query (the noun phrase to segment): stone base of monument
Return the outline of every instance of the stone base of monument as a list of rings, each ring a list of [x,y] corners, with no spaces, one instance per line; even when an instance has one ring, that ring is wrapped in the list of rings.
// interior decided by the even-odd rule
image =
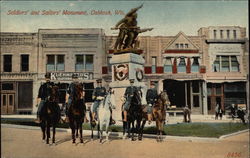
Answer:
[[[144,97],[142,102],[145,104],[146,102],[145,97],[147,88],[144,82],[143,83],[144,68],[143,64],[144,65],[145,61],[142,56],[139,55],[134,53],[127,53],[123,54],[114,54],[111,59],[110,62],[112,66],[112,82],[110,83],[110,87],[112,87],[114,91],[115,98],[116,104],[116,109],[114,110],[112,116],[113,114],[114,119],[118,121],[122,120],[121,113],[122,115],[122,105],[124,100],[123,98],[126,88],[131,85],[130,84],[129,80],[134,78],[134,86],[139,87],[142,89]]]

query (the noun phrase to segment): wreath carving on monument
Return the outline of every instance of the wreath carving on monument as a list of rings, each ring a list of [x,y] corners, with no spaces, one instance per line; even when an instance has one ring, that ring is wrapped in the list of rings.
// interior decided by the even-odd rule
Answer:
[[[115,65],[114,68],[114,72],[115,80],[117,80],[121,81],[127,78],[128,78],[128,64],[118,64],[120,65]]]
[[[142,69],[137,68],[136,71],[136,78],[140,83],[142,81],[144,76],[143,71]]]

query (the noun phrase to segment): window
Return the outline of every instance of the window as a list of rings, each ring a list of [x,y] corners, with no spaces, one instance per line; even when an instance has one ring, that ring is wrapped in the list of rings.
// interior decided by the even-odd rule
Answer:
[[[199,93],[200,89],[199,91],[199,85],[200,87],[199,81],[193,81],[192,84],[192,89],[193,93]]]
[[[186,72],[186,66],[185,59],[184,58],[180,58],[180,62],[178,66],[178,72]]]
[[[228,72],[229,72],[229,56],[221,56],[221,71]]]
[[[230,37],[230,30],[227,30],[227,39],[231,38]]]
[[[157,59],[156,61],[157,58],[156,57],[152,57],[152,73],[156,73],[156,63]]]
[[[4,72],[11,72],[12,70],[12,55],[4,55]]]
[[[237,60],[236,56],[231,56],[231,71],[238,72],[239,72],[239,64]]]
[[[194,57],[193,60],[193,62],[191,68],[191,72],[199,72],[199,64],[198,57]]]
[[[223,30],[220,30],[220,38],[223,39],[224,38],[223,35]]]
[[[183,49],[184,47],[184,45],[182,44],[180,44],[180,48]]]
[[[233,30],[233,36],[235,40],[237,37],[236,30]]]
[[[57,61],[56,70],[59,71],[64,71],[64,55],[57,55]]]
[[[188,44],[185,44],[185,48],[188,48]]]
[[[172,72],[172,67],[171,58],[167,58],[169,57],[165,58],[164,58],[163,62],[164,66],[164,73],[168,72]]]
[[[218,38],[216,37],[217,31],[215,30],[213,31],[214,35],[214,39]]]
[[[213,68],[214,72],[221,72],[219,71],[226,72],[239,72],[239,64],[236,56],[217,56],[215,62],[214,60]]]
[[[110,61],[112,57],[107,57],[107,60],[108,72],[111,72],[112,70],[111,64]],[[143,58],[145,58],[144,56]]]
[[[213,67],[214,72],[219,72],[220,70],[220,56],[217,56],[215,61]]]
[[[47,71],[64,71],[65,68],[64,63],[64,55],[47,55]]]
[[[86,55],[86,64],[85,69],[88,70],[93,70],[94,69],[93,62],[93,55]]]
[[[29,55],[21,55],[21,71],[29,71]]]
[[[200,95],[193,95],[193,107],[200,107],[199,96]]]
[[[13,83],[2,83],[2,88],[0,89],[5,90],[14,90],[14,86]]]
[[[94,64],[93,66],[94,60],[93,55],[85,55],[81,54],[83,55],[76,55],[76,59],[75,70],[78,71],[90,71],[94,69]]]
[[[179,44],[175,44],[175,47],[178,48],[179,48]]]

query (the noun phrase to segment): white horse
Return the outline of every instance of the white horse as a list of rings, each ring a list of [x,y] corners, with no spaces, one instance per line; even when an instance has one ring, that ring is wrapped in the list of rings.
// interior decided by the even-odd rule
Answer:
[[[98,124],[99,128],[97,129],[99,129],[98,133],[100,134],[100,143],[102,143],[103,129],[105,123],[106,129],[106,141],[108,141],[108,135],[109,137],[108,131],[110,122],[110,118],[111,114],[110,108],[113,109],[117,108],[115,106],[115,104],[114,91],[109,91],[107,95],[104,99],[100,104],[98,111]]]

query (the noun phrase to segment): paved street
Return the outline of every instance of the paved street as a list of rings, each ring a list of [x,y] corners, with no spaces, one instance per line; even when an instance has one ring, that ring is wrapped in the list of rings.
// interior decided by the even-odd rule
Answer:
[[[230,157],[249,158],[249,132],[244,133],[222,139],[194,139],[167,138],[163,143],[157,143],[155,139],[151,138],[145,138],[142,142],[137,141],[133,142],[129,140],[123,140],[119,138],[111,138],[110,141],[100,145],[97,140],[91,141],[89,136],[85,136],[85,141],[84,145],[77,144],[72,146],[70,133],[64,132],[57,132],[56,139],[56,145],[54,146],[44,144],[41,140],[41,131],[37,130],[12,128],[2,126],[1,131],[1,142],[2,146],[1,151],[2,158],[53,158],[61,158],[65,157],[69,158],[76,157],[99,158],[155,158],[159,157],[166,158],[168,157],[173,158],[211,158],[209,157],[218,158],[228,158]]]

